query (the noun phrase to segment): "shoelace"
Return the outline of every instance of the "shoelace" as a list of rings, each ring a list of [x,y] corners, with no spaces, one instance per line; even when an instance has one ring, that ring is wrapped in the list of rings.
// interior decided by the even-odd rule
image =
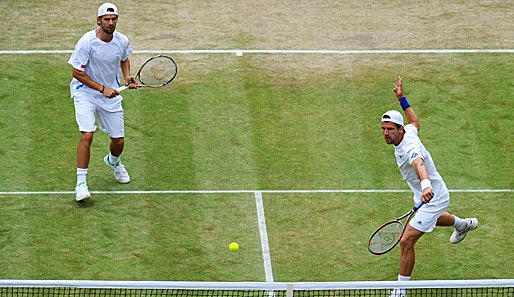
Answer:
[[[86,186],[88,185],[84,182],[81,182],[75,186],[79,187]]]
[[[120,160],[117,161],[116,164],[112,164],[109,159],[110,158],[107,158],[107,162],[112,169],[115,170],[120,166],[124,166],[122,165]]]
[[[124,167],[124,165],[119,162],[118,163],[115,167],[114,169],[116,173],[126,175],[127,173]]]

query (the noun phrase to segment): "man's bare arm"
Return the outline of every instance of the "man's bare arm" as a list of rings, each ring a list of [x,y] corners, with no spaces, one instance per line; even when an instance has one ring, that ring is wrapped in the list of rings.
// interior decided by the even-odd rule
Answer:
[[[422,189],[422,193],[421,198],[424,203],[428,203],[433,197],[433,192],[427,169],[422,158],[417,158],[412,162],[412,166],[415,170],[421,183]]]
[[[407,123],[412,124],[416,127],[419,132],[420,128],[420,125],[419,120],[412,107],[407,103],[408,107],[404,109],[404,112],[407,118]],[[403,93],[403,89],[402,82],[403,78],[400,76],[398,76],[394,85],[394,89],[393,90],[396,95],[398,100],[400,101],[405,100],[406,103],[406,99]],[[404,105],[402,105],[403,109]]]

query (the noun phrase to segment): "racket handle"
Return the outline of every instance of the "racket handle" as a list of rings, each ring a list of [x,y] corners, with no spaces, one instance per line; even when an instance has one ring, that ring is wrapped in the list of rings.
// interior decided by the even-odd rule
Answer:
[[[415,205],[413,209],[416,210],[418,210],[424,203],[422,200],[416,204]],[[431,193],[434,195],[435,197],[435,193]]]
[[[128,88],[128,86],[122,86],[116,90],[119,92],[123,92],[122,91]]]

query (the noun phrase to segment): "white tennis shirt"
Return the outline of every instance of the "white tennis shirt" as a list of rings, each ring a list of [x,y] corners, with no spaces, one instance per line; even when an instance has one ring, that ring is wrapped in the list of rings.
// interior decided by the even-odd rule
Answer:
[[[97,29],[85,33],[77,43],[71,56],[68,63],[78,70],[85,71],[87,75],[97,82],[104,85],[105,87],[116,88],[120,87],[120,73],[121,61],[125,61],[132,52],[132,48],[128,39],[124,34],[114,31],[113,39],[109,42],[104,42],[96,37]],[[76,92],[85,92],[98,94],[98,90],[92,89],[88,87],[78,80],[73,78],[70,84],[70,90],[72,98]]]
[[[421,199],[422,190],[418,176],[415,170],[411,165],[414,160],[418,158],[422,158],[430,178],[434,195],[431,203],[437,204],[440,201],[444,201],[449,199],[449,193],[444,181],[436,168],[433,159],[428,151],[421,142],[420,138],[418,136],[418,130],[413,124],[404,125],[405,132],[403,140],[396,146],[394,146],[396,159],[401,174],[414,194],[414,199],[417,204]]]

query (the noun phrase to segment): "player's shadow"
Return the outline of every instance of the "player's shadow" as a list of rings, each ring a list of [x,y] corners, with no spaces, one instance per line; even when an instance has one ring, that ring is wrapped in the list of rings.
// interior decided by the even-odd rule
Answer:
[[[94,206],[95,204],[94,200],[90,199],[86,199],[79,202],[74,202],[75,205],[79,208],[90,208]]]

